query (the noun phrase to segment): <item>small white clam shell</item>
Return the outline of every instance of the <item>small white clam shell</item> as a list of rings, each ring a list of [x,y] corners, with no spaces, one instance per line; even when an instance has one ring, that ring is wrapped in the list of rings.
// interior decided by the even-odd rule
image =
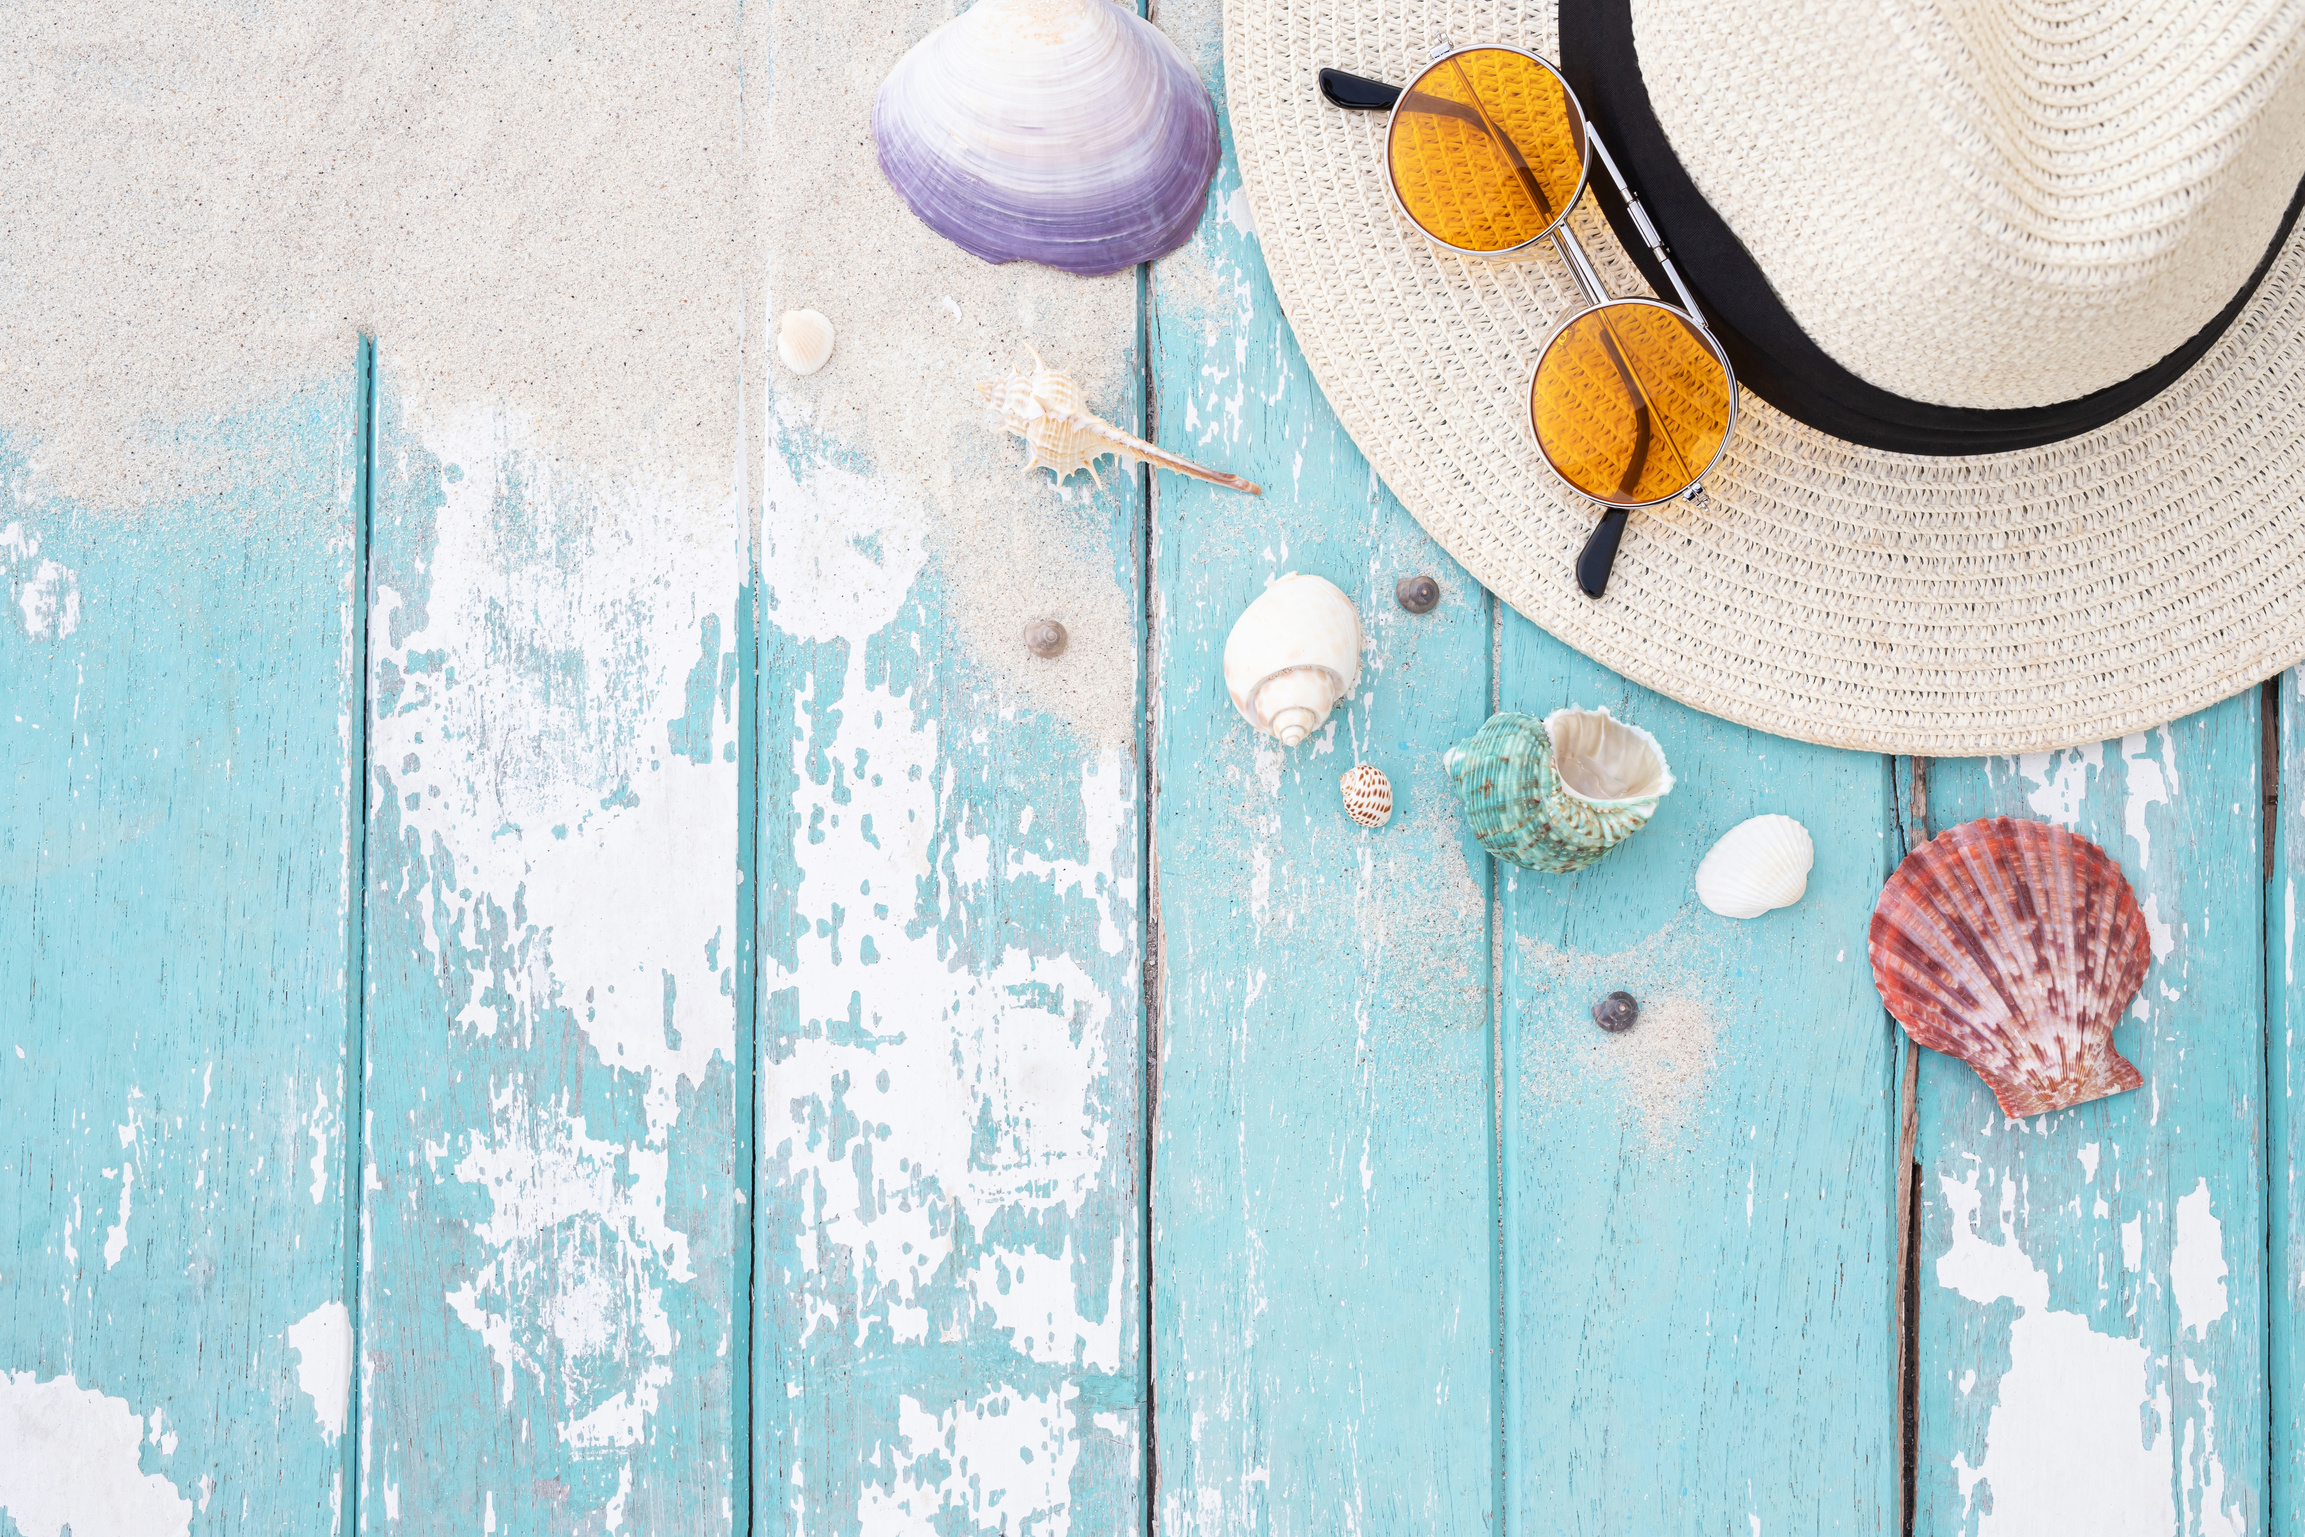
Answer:
[[[1365,827],[1382,827],[1392,814],[1392,795],[1388,777],[1373,765],[1360,763],[1342,775],[1340,784],[1344,808],[1353,821]]]
[[[1768,813],[1742,822],[1720,838],[1699,864],[1694,882],[1698,898],[1710,911],[1725,917],[1746,920],[1795,903],[1803,897],[1814,862],[1814,844],[1806,828],[1794,818]]]
[[[832,355],[834,341],[834,331],[828,319],[820,312],[804,309],[786,312],[781,319],[777,344],[779,356],[786,366],[798,375],[810,375],[822,368]]]
[[[1349,697],[1358,680],[1363,635],[1355,606],[1340,589],[1319,576],[1290,573],[1277,580],[1241,614],[1228,637],[1222,663],[1227,690],[1236,707],[1253,726],[1276,737],[1285,746],[1297,746],[1321,726],[1337,701]]]

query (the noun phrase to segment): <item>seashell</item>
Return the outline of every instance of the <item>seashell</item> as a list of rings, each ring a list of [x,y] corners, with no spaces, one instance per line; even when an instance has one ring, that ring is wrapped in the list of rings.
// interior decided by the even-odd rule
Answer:
[[[1658,742],[1645,730],[1614,720],[1606,709],[1564,708],[1542,718],[1510,711],[1494,715],[1473,738],[1443,756],[1478,842],[1498,857],[1523,868],[1553,873],[1584,870],[1646,823],[1675,782]]]
[[[1392,812],[1392,795],[1388,777],[1373,765],[1361,764],[1345,772],[1340,781],[1344,807],[1348,816],[1356,823],[1369,828],[1384,826]]]
[[[1024,643],[1034,655],[1044,658],[1053,658],[1062,654],[1068,646],[1069,637],[1065,627],[1057,621],[1042,619],[1028,624],[1023,632]]]
[[[1284,746],[1295,746],[1323,724],[1335,703],[1350,696],[1357,682],[1363,641],[1358,613],[1349,597],[1322,577],[1292,573],[1283,575],[1243,611],[1230,632],[1223,655],[1223,674],[1233,704],[1252,725],[1275,736]]]
[[[993,426],[1024,438],[1030,450],[1024,468],[1027,473],[1037,467],[1049,467],[1059,483],[1077,471],[1086,470],[1101,490],[1092,461],[1107,454],[1118,454],[1124,463],[1144,461],[1178,473],[1254,495],[1261,494],[1261,487],[1234,475],[1213,471],[1173,455],[1087,411],[1075,380],[1048,368],[1035,351],[1033,372],[1012,374],[1006,380],[980,383],[978,392],[991,409]]]
[[[1637,1002],[1630,993],[1620,990],[1608,994],[1594,1006],[1592,1013],[1595,1023],[1603,1030],[1612,1033],[1621,1033],[1631,1028],[1637,1021],[1640,1010]]]
[[[827,318],[817,311],[806,309],[786,312],[781,319],[777,345],[780,358],[793,373],[804,376],[812,374],[822,368],[831,356],[834,340],[833,328]]]
[[[982,0],[914,45],[883,82],[874,106],[873,127],[882,173],[925,225],[988,263],[1025,259],[1089,276],[1114,273],[1167,254],[1188,241],[1201,217],[1220,154],[1218,121],[1211,98],[1190,63],[1159,29],[1113,0]]]
[[[1870,924],[1869,947],[1875,980],[1887,1008],[1917,1044],[1967,1060],[1993,1091],[2004,1115],[2025,1118],[2139,1087],[2143,1076],[2113,1048],[2113,1026],[2141,985],[2151,960],[2150,938],[2138,902],[2117,864],[2100,847],[2057,826],[2003,817],[1961,824],[1912,852],[1885,884]]]
[[[1807,878],[1814,865],[1814,844],[1806,828],[1794,818],[1769,813],[1746,820],[1722,836],[1701,860],[1694,877],[1695,891],[1703,905],[1716,914],[1733,919],[1748,919],[1797,903],[1805,893]]]
[[[1423,614],[1432,610],[1437,604],[1441,595],[1437,581],[1428,574],[1401,578],[1396,585],[1396,600],[1401,608],[1412,614]]]

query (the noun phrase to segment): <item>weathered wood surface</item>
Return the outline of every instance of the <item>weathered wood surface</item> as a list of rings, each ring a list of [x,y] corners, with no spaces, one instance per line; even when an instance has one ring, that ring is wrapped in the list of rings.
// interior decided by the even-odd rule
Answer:
[[[356,796],[356,385],[349,338],[342,378],[221,420],[183,425],[175,446],[212,476],[162,505],[99,513],[47,487],[34,442],[0,441],[0,1206],[0,1530],[90,1536],[232,1530],[326,1532],[336,1525],[345,1491],[348,968]]]
[[[2305,669],[2282,675],[2264,705],[2277,711],[2278,801],[2265,917],[2266,1041],[2268,1119],[2267,1200],[2268,1399],[2271,1409],[2268,1530],[2286,1537],[2305,1537],[2305,990],[2297,950],[2301,876],[2305,878]]]
[[[2255,951],[2263,926],[2260,696],[2253,691],[2159,730],[2066,753],[1931,764],[1928,807],[1935,827],[2002,813],[2068,825],[2115,855],[2136,891],[2153,937],[2154,964],[2115,1041],[2147,1078],[2141,1089],[2059,1113],[2012,1122],[1964,1064],[1924,1053],[1920,1076],[1916,1531],[1931,1533],[2230,1533],[2267,1529],[2266,1197],[2264,980]]]
[[[1587,871],[1569,877],[1505,870],[1501,877],[1507,1444],[1514,1530],[1532,1532],[1875,1532],[1893,1527],[1899,1497],[1893,1299],[1896,1094],[1891,1041],[1866,959],[1865,920],[1892,856],[1884,759],[1767,737],[1685,708],[1622,680],[1508,613],[1501,646],[1501,705],[1540,715],[1563,706],[1601,707],[1656,734],[1677,781],[1650,824]],[[1711,843],[1745,818],[1785,812],[1808,826],[1818,851],[1805,898],[1796,907],[1740,923],[1711,914],[1695,898],[1691,874]],[[1618,988],[1640,1000],[1640,1019],[1622,1036],[1599,1031],[1590,1010]]]
[[[362,1517],[374,1530],[727,1530],[741,1492],[736,1393],[744,1298],[740,1151],[750,1067],[737,1042],[738,619],[747,558],[737,422],[717,488],[643,462],[591,466],[556,452],[528,418],[488,402],[408,400],[389,337],[381,342],[370,600],[366,1065],[367,1167],[360,1290]]]
[[[1159,1526],[1164,1533],[1497,1531],[1499,1523],[1488,863],[1465,831],[1439,757],[1489,714],[1490,603],[1379,484],[1312,384],[1263,271],[1229,148],[1195,241],[1154,268],[1153,360],[1161,446],[1262,483],[1259,499],[1164,474],[1154,484],[1156,858],[1160,898],[1158,1115],[1154,1155],[1154,1290]],[[1293,570],[1327,577],[1355,599],[1367,634],[1359,689],[1313,740],[1290,752],[1251,730],[1228,702],[1220,656],[1233,620],[1274,579]],[[1342,814],[1338,779],[1358,760],[1390,776],[1395,808],[1388,826],[1364,831]],[[1440,580],[1444,601],[1423,617],[1397,607],[1395,581],[1422,571]]]
[[[382,344],[372,544],[365,544],[356,379],[192,431],[220,475],[171,505],[102,516],[44,491],[32,443],[0,452],[0,1531],[347,1530],[912,1532],[1832,1532],[1898,1525],[1899,1050],[1868,981],[1864,922],[1897,850],[1888,761],[1755,736],[1632,687],[1494,608],[1375,480],[1318,395],[1270,291],[1230,150],[1197,239],[1148,273],[1094,281],[977,264],[917,226],[877,179],[865,124],[873,86],[944,5],[876,0],[838,26],[787,0],[753,16],[749,175],[764,186],[747,328],[805,304],[836,318],[835,363],[804,381],[729,346],[756,393],[709,474],[635,453],[582,462],[502,401],[411,397],[393,336]],[[2068,1115],[2007,1124],[1965,1066],[1921,1059],[1915,1532],[2305,1532],[2305,1122],[2295,950],[2305,777],[2295,676],[2281,690],[2282,801],[2264,887],[2257,697],[2080,753],[1932,766],[1933,824],[2001,810],[2075,825],[2122,859],[2156,927],[2157,962],[2122,1037],[2148,1088]],[[1603,702],[1661,736],[1681,782],[1652,827],[1582,877],[1500,876],[1464,833],[1439,757],[1490,713]],[[1254,738],[1225,700],[1217,658],[1239,609],[1291,569],[1338,581],[1368,622],[1361,688],[1295,753]],[[1032,347],[1083,380],[1096,410],[1268,487],[1261,500],[1112,464],[1059,486],[981,428],[972,390]],[[1713,836],[1758,810],[1789,811],[1817,835],[1820,865],[1797,909],[1734,926],[1695,905],[1687,877]],[[1336,777],[1358,759],[1392,776],[1394,821],[1363,832],[1340,814]],[[1161,20],[1221,92],[1215,7],[1191,3]],[[1649,1008],[1633,1036],[1600,1038],[1586,1011],[1620,985]],[[1422,570],[1444,586],[1436,613],[1406,615],[1392,584]],[[1039,617],[1071,629],[1063,658],[1027,657],[1018,632]]]
[[[803,306],[835,318],[837,350],[821,374],[774,372],[762,477],[759,811],[759,1075],[754,1522],[763,1533],[1114,1532],[1142,1529],[1145,1485],[1142,704],[1144,508],[1140,476],[1107,459],[1092,478],[1021,472],[1023,445],[986,432],[974,385],[1043,357],[1080,380],[1092,410],[1138,431],[1144,416],[1137,275],[1092,279],[973,260],[915,222],[873,167],[868,120],[874,88],[899,55],[947,16],[943,6],[876,0],[827,27],[821,8],[779,4],[767,22],[774,75],[764,133],[781,189],[768,210],[767,320]],[[1027,654],[1022,628],[1046,617],[1070,631],[1061,657]]]

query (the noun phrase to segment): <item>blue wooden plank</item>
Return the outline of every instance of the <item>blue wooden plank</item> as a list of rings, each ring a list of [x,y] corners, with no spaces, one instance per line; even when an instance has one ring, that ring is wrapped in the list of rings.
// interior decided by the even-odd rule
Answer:
[[[1927,1053],[1920,1076],[1916,1531],[1951,1533],[2258,1532],[2267,1524],[2264,1067],[2259,696],[2253,691],[2158,730],[2062,753],[1933,763],[1928,798],[1937,828],[1996,813],[2056,822],[2091,838],[2122,863],[2153,933],[2154,963],[2114,1039],[2146,1077],[2141,1089],[2055,1114],[2011,1122],[1965,1064]]]
[[[2305,990],[2297,953],[2300,874],[2305,874],[2305,670],[2283,674],[2260,707],[2277,711],[2279,795],[2266,916],[2267,1081],[2269,1138],[2267,1175],[2269,1324],[2268,1399],[2271,1409],[2268,1530],[2286,1537],[2305,1537]]]
[[[0,1529],[42,1532],[328,1531],[339,1522],[350,1341],[345,1304],[347,975],[355,785],[355,378],[342,376],[220,419],[180,425],[163,446],[206,472],[167,501],[127,510],[84,506],[46,486],[37,442],[0,437],[0,991],[0,1474]]]
[[[837,331],[831,362],[808,378],[774,368],[762,486],[758,832],[759,938],[755,1523],[769,1534],[1133,1532],[1144,1523],[1142,478],[1110,461],[1058,488],[1045,470],[1022,474],[1023,445],[987,432],[974,384],[1026,363],[1028,346],[1080,381],[1091,409],[1139,431],[1144,412],[1136,274],[1087,281],[1037,267],[982,264],[920,226],[883,184],[868,148],[872,94],[888,68],[943,15],[907,4],[865,3],[828,28],[818,13],[775,11],[766,25],[776,81],[759,122],[785,190],[764,215],[770,324],[788,307],[821,311]],[[1053,660],[1027,653],[1020,632],[1044,617],[1066,625],[1070,646]]]
[[[1658,736],[1677,783],[1648,826],[1577,876],[1502,871],[1507,1433],[1514,1528],[1550,1532],[1873,1532],[1892,1528],[1899,1498],[1893,1307],[1897,1085],[1893,1048],[1870,976],[1864,937],[1874,895],[1891,859],[1885,760],[1766,736],[1692,711],[1617,677],[1508,613],[1500,651],[1503,706],[1541,715],[1560,706],[1602,707]],[[1817,863],[1798,905],[1741,923],[1712,915],[1693,896],[1693,870],[1715,839],[1748,816],[1790,814],[1811,831]],[[1621,988],[1643,1008],[1631,1031],[1609,1036],[1594,1025],[1593,1004]]]
[[[1459,818],[1440,755],[1489,713],[1490,603],[1382,488],[1315,388],[1271,289],[1228,142],[1207,218],[1189,247],[1156,265],[1152,289],[1155,384],[1161,445],[1264,484],[1256,500],[1163,473],[1155,482],[1160,1067],[1153,1198],[1160,1525],[1166,1533],[1495,1531],[1498,1527],[1495,1205],[1487,865]],[[1314,739],[1291,751],[1252,733],[1228,701],[1219,659],[1234,619],[1273,579],[1291,570],[1327,577],[1355,599],[1368,641],[1359,691]],[[1375,763],[1393,782],[1392,823],[1366,832],[1343,815],[1338,777],[1357,760]],[[1394,602],[1396,580],[1421,572],[1440,580],[1441,607],[1413,617]],[[1179,40],[1214,69],[1214,9]]]
[[[731,1318],[743,1307],[737,1152],[747,1074],[736,1040],[738,603],[746,560],[735,423],[718,493],[700,466],[678,474],[644,456],[606,467],[573,462],[500,402],[424,412],[402,397],[391,338],[381,341],[369,646],[371,696],[367,919],[367,1162],[362,1288],[363,1518],[385,1531],[727,1530],[739,1492]]]

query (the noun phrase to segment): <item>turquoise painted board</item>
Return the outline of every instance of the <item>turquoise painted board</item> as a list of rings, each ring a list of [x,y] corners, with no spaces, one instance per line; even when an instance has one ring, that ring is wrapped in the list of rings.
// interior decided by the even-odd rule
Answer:
[[[807,377],[774,368],[762,471],[760,678],[755,1527],[764,1533],[1108,1533],[1143,1529],[1146,1455],[1144,1321],[1142,477],[1107,458],[1091,477],[1023,471],[1023,444],[987,430],[976,385],[1042,359],[1078,379],[1090,409],[1138,431],[1144,414],[1138,280],[980,263],[917,223],[881,179],[868,145],[872,93],[899,55],[947,16],[943,5],[867,0],[830,28],[816,11],[777,9],[767,20],[773,77],[762,131],[780,194],[765,211],[768,325],[789,308],[819,310],[838,330],[831,362]],[[1027,652],[1023,628],[1045,618],[1068,631],[1060,656]]]
[[[1891,855],[1886,760],[1773,738],[1695,712],[1617,678],[1508,612],[1501,644],[1501,704],[1540,715],[1563,706],[1602,707],[1657,736],[1677,781],[1649,825],[1577,876],[1501,869],[1508,1452],[1514,1530],[1529,1532],[1874,1532],[1895,1529],[1899,1492],[1893,1308],[1897,1099],[1893,1048],[1865,958],[1866,919]],[[1802,902],[1752,921],[1722,919],[1697,903],[1691,875],[1712,842],[1746,818],[1773,811],[1797,818],[1811,831],[1817,859]],[[1604,1034],[1590,1011],[1613,990],[1632,992],[1642,1012],[1629,1032]]]
[[[2300,875],[2305,875],[2305,671],[2282,674],[2262,706],[2278,713],[2278,815],[2266,915],[2268,1155],[2268,1291],[2269,1305],[2268,1399],[2271,1410],[2268,1529],[2282,1537],[2305,1537],[2305,984],[2301,984],[2297,950]]]
[[[1273,1532],[1470,1533],[1498,1530],[1497,1372],[1488,884],[1485,859],[1463,830],[1439,757],[1489,713],[1490,603],[1379,484],[1312,382],[1267,279],[1228,142],[1207,218],[1192,244],[1153,269],[1153,362],[1161,446],[1263,484],[1257,499],[1163,473],[1154,478],[1159,1096],[1153,1157],[1154,1289],[1159,1529],[1174,1536]],[[1359,687],[1312,739],[1292,750],[1252,731],[1227,699],[1220,654],[1237,615],[1286,572],[1325,576],[1358,605],[1366,637]],[[1358,760],[1389,775],[1395,808],[1389,825],[1365,831],[1344,816],[1338,778]],[[1214,10],[1167,22],[1214,78]],[[1445,594],[1433,613],[1411,616],[1393,598],[1399,577],[1432,574]]]
[[[2267,1443],[2263,978],[2255,952],[2263,931],[2259,705],[2255,690],[2161,729],[2077,750],[2012,759],[1940,761],[1930,765],[1930,818],[1938,829],[1986,814],[2028,817],[2070,827],[2120,860],[2153,932],[2154,964],[2114,1040],[2147,1079],[2141,1089],[2055,1114],[2011,1122],[1965,1064],[1932,1053],[1922,1056],[1918,1104],[1921,1228],[1918,1242],[1916,1530],[1931,1533],[2220,1533],[2265,1530]]]
[[[734,1396],[744,1287],[739,1153],[747,1064],[736,1042],[739,601],[746,561],[738,422],[718,490],[644,461],[594,466],[555,452],[530,419],[487,401],[426,410],[403,395],[389,337],[381,345],[370,611],[366,1173],[361,1296],[362,1519],[382,1531],[728,1530],[741,1492]]]
[[[0,441],[0,1127],[0,1518],[0,1531],[164,1534],[200,1530],[328,1532],[340,1517],[349,1341],[345,1303],[347,980],[355,753],[356,390],[349,335],[343,376],[217,421],[183,424],[173,446],[208,471],[197,492],[122,512],[76,505],[46,486],[34,442]]]

